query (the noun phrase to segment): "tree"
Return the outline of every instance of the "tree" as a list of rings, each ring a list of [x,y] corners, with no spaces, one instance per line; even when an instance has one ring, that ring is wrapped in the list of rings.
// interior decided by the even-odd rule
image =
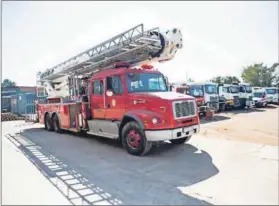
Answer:
[[[218,84],[229,84],[236,83],[240,83],[240,80],[235,76],[227,76],[221,77],[223,76],[218,76],[213,78],[209,81],[211,81]]]
[[[8,79],[4,79],[1,85],[1,87],[11,87],[16,86],[16,83]]]
[[[190,78],[189,78],[187,82],[194,82],[194,80]]]
[[[243,68],[242,75],[243,76],[241,76],[244,81],[245,82],[249,83],[253,86],[269,87],[274,86],[279,86],[279,79],[278,70],[276,73],[276,68],[277,70],[279,65],[279,63],[275,63],[270,67],[267,66],[262,63],[258,63],[258,64],[249,65]]]

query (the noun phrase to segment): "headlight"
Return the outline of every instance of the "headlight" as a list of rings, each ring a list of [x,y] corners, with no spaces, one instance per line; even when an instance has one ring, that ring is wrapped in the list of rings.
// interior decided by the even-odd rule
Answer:
[[[153,124],[157,124],[158,123],[158,119],[157,118],[153,118],[152,121]]]

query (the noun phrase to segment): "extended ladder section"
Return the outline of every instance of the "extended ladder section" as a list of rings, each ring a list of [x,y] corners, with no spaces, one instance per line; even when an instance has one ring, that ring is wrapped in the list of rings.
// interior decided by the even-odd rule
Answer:
[[[109,68],[116,62],[126,62],[133,66],[145,63],[160,62],[171,60],[174,56],[178,49],[182,48],[182,35],[180,30],[175,28],[164,32],[160,32],[159,28],[157,28],[145,31],[142,23],[108,40],[69,59],[43,72],[39,72],[37,75],[38,86],[45,87],[49,96],[65,96],[68,90],[67,86],[69,77],[89,77],[96,72]]]

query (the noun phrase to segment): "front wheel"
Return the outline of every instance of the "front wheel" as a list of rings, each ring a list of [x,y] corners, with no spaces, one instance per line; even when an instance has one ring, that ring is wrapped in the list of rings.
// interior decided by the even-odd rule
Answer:
[[[191,139],[192,136],[190,136],[186,137],[177,139],[175,139],[169,141],[173,144],[177,144],[175,145],[179,144],[183,144],[187,142]]]
[[[123,147],[126,149],[129,154],[137,156],[141,156],[145,155],[149,153],[152,147],[152,142],[147,141],[144,132],[136,122],[132,121],[130,122],[128,122],[124,127],[122,131],[122,139],[121,137]]]

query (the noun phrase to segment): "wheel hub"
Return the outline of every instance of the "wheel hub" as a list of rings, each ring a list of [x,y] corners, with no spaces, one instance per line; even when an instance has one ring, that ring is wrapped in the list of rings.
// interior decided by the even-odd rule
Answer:
[[[128,135],[127,142],[130,147],[137,148],[140,146],[140,142],[141,138],[140,134],[138,134],[135,130],[131,130]]]

